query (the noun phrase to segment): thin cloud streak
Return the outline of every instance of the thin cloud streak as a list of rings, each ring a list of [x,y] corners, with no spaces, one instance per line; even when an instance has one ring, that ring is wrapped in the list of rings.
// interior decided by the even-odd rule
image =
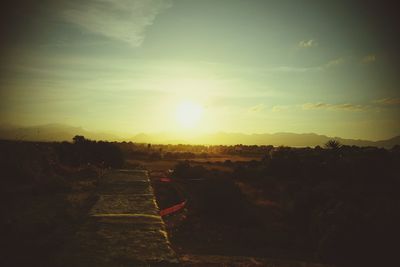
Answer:
[[[343,64],[346,61],[342,58],[338,58],[330,61],[325,64],[319,66],[307,67],[300,67],[282,66],[269,69],[268,68],[269,71],[284,72],[295,72],[299,73],[306,72],[314,72],[323,71]]]
[[[382,99],[381,99],[374,101],[374,103],[382,105],[400,105],[400,98],[384,98]]]
[[[172,5],[170,1],[160,0],[118,0],[112,1],[96,0],[85,2],[75,2],[69,3],[68,8],[61,14],[64,20],[92,33],[128,43],[134,47],[138,47],[143,43],[145,36],[145,31],[147,27],[153,24],[155,19],[158,14]]]
[[[342,58],[338,58],[333,60],[332,60],[328,62],[328,63],[324,65],[325,68],[329,68],[337,66],[342,64],[346,61]]]
[[[254,106],[253,106],[248,109],[249,112],[254,113],[260,112],[265,109],[265,105],[263,104],[259,104]]]
[[[274,107],[273,105],[272,112],[279,112],[286,111],[290,109],[290,106],[284,105],[275,105]]]
[[[377,58],[376,59],[376,55],[372,54],[370,54],[366,56],[362,59],[361,63],[362,62],[364,64],[370,64],[375,62]]]
[[[359,105],[347,103],[341,104],[333,104],[318,102],[320,103],[306,103],[302,105],[302,109],[305,110],[336,110],[341,111],[339,110],[346,111],[364,111],[368,109],[369,109],[369,107],[364,105]]]
[[[298,43],[298,47],[303,48],[309,48],[318,46],[318,44],[314,39],[310,39],[308,40],[303,40]]]

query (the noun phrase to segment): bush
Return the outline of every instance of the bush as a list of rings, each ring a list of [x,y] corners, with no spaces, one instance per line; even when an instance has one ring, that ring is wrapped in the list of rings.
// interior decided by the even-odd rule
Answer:
[[[122,153],[119,147],[115,144],[108,142],[99,141],[99,142],[84,139],[84,137],[76,136],[73,144],[66,142],[61,143],[56,145],[57,152],[61,162],[68,165],[77,166],[81,165],[94,164],[103,167],[109,167],[118,168],[123,166],[124,162],[124,158]]]

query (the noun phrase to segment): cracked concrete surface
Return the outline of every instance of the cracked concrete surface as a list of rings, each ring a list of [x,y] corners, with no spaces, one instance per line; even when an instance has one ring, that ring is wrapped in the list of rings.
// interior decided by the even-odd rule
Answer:
[[[73,252],[69,254],[64,264],[71,266],[106,266],[110,267],[119,266],[178,266],[177,258],[169,243],[164,223],[159,214],[159,210],[146,170],[114,170],[105,174],[99,187],[99,197],[97,202],[90,211],[89,218],[76,234],[73,241],[70,245]]]

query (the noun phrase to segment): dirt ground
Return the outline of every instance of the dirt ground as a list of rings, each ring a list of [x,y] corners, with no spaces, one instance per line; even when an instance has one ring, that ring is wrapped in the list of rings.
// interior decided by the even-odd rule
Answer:
[[[53,260],[63,248],[64,245],[86,218],[89,210],[96,200],[96,196],[95,192],[99,175],[98,171],[87,169],[89,170],[71,170],[65,174],[65,182],[62,188],[57,190],[35,191],[28,187],[17,186],[16,188],[8,187],[8,191],[2,194],[2,204],[1,233],[2,231],[0,262],[0,266],[54,266]]]
[[[280,238],[279,235],[285,235],[285,231],[280,226],[270,224],[269,219],[278,217],[277,208],[273,203],[268,203],[261,199],[254,188],[248,188],[232,181],[227,184],[204,180],[162,182],[160,178],[168,176],[167,170],[173,168],[172,162],[165,163],[159,162],[150,162],[145,166],[149,168],[153,167],[158,171],[152,171],[151,176],[153,187],[155,191],[159,207],[163,209],[187,200],[187,205],[183,210],[163,217],[166,224],[169,238],[176,253],[180,256],[184,266],[323,266],[318,264],[308,263],[312,259],[304,251],[292,252],[279,248],[279,244],[270,244],[269,239],[274,235],[275,240]],[[231,171],[228,167],[202,162],[191,162],[192,166],[202,166],[208,169],[217,169],[221,171]],[[218,186],[230,188],[220,195]],[[285,261],[280,259],[292,259],[292,261]],[[163,170],[161,166],[168,166]],[[210,206],[212,210],[207,210]]]

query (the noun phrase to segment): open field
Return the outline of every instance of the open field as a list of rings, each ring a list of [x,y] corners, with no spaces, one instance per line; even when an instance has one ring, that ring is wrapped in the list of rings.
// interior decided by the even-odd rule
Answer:
[[[182,158],[184,159],[170,160],[167,159],[163,160],[148,160],[126,159],[126,166],[132,167],[136,167],[140,166],[150,170],[157,171],[164,171],[169,169],[173,169],[178,163],[187,160],[194,164],[198,164],[204,166],[213,166],[214,168],[218,168],[218,164],[222,164],[226,161],[233,161],[231,162],[239,161],[244,162],[256,160],[260,160],[262,157],[257,157],[251,156],[249,157],[232,155],[233,156],[227,155],[222,155],[219,157],[201,158],[193,159],[189,158],[189,159]]]
[[[371,148],[365,149],[355,148],[337,151],[305,149],[278,149],[263,161],[213,162],[184,161],[178,164],[171,175],[172,182],[161,182],[157,179],[166,175],[159,172],[154,175],[153,182],[160,207],[167,207],[186,200],[185,209],[164,219],[169,227],[169,235],[175,250],[180,256],[201,254],[208,255],[242,256],[259,258],[290,259],[296,262],[320,262],[342,266],[373,266],[379,262],[393,262],[395,242],[393,235],[399,233],[395,222],[399,222],[399,218],[394,212],[398,207],[399,180],[396,175],[400,159],[397,150],[388,151]]]
[[[92,214],[112,214],[133,213],[151,206],[147,198],[151,192],[142,197],[123,197],[126,192],[138,192],[143,188],[138,185],[113,183],[105,173],[113,173],[112,169],[145,169],[149,171],[150,179],[157,201],[158,208],[162,211],[184,202],[182,207],[163,216],[171,246],[184,266],[318,266],[324,264],[343,266],[373,266],[379,263],[391,263],[396,255],[394,250],[400,221],[395,211],[399,210],[400,183],[398,177],[400,162],[400,152],[397,146],[391,150],[372,148],[344,147],[336,148],[273,148],[263,155],[259,154],[237,155],[198,152],[178,151],[160,151],[159,147],[137,146],[129,147],[125,144],[79,140],[72,143],[1,142],[1,167],[3,172],[2,181],[4,185],[1,189],[2,207],[1,220],[4,252],[0,258],[2,266],[24,266],[33,262],[43,266],[64,266],[59,262],[79,247],[77,240],[82,240],[102,251],[96,232],[99,226]],[[125,230],[113,237],[111,224],[107,223],[104,228],[111,243],[116,242],[123,252],[124,242],[117,243]],[[126,254],[126,258],[134,259],[133,252]],[[82,239],[73,238],[80,233],[86,237]],[[88,252],[87,263],[94,263]],[[152,215],[156,216],[156,209],[151,208]],[[101,261],[107,261],[108,256],[104,255]],[[165,155],[176,158],[166,160]],[[128,261],[119,264],[130,266]],[[125,248],[135,250],[132,245]],[[129,205],[137,200],[137,205]]]

